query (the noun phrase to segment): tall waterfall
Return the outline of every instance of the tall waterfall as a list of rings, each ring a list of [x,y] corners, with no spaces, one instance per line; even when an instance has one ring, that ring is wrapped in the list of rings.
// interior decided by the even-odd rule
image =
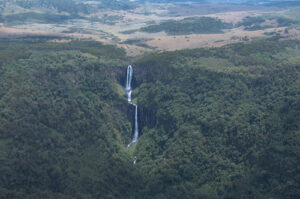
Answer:
[[[131,65],[130,64],[127,68],[127,75],[126,79],[125,92],[127,96],[128,102],[131,102],[131,97],[132,91],[131,84],[132,80],[133,70]]]
[[[127,68],[127,72],[125,88],[125,92],[127,96],[128,102],[130,104],[134,106],[135,107],[134,128],[134,132],[133,137],[130,143],[128,144],[127,149],[134,143],[138,141],[139,132],[138,129],[138,106],[130,101],[132,101],[131,95],[132,93],[131,81],[132,82],[133,73],[133,69],[131,65],[130,64]]]

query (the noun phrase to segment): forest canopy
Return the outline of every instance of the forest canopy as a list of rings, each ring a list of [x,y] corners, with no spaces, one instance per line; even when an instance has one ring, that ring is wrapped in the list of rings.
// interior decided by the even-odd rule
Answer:
[[[158,52],[133,60],[127,57],[123,49],[93,41],[75,41],[64,43],[56,43],[43,40],[0,41],[0,198],[141,198],[157,199],[164,198],[285,198],[290,199],[299,198],[300,118],[300,40],[281,40],[278,36],[271,39],[229,45],[217,48],[207,48],[191,49],[169,52]],[[133,96],[139,107],[139,115],[140,137],[138,142],[127,151],[126,147],[132,137],[132,107],[129,106],[122,87],[125,79],[126,67],[130,63],[134,67]],[[134,156],[137,161],[133,164]]]

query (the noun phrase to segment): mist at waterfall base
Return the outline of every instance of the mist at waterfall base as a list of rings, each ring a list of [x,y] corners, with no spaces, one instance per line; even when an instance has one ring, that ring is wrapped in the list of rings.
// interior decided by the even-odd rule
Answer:
[[[135,119],[134,126],[134,132],[133,137],[130,143],[128,144],[127,149],[134,143],[138,141],[139,132],[138,131],[138,106],[136,104],[132,103],[132,97],[131,99],[132,92],[132,88],[131,86],[133,74],[133,69],[131,65],[130,64],[127,68],[126,80],[125,87],[125,93],[127,96],[128,103],[134,106],[135,108],[135,114],[134,121]]]

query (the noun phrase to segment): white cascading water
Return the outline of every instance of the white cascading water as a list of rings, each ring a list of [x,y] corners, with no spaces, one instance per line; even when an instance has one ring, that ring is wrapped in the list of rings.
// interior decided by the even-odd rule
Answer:
[[[138,106],[134,104],[133,104],[135,107],[135,119],[134,134],[132,140],[129,144],[128,143],[127,149],[134,143],[138,141],[139,132],[138,131]]]
[[[138,128],[138,107],[139,106],[135,105],[135,127],[133,140],[135,143],[138,139],[138,133],[139,135]]]
[[[130,89],[127,93],[127,99],[129,100],[127,101],[131,103],[132,99],[131,98],[132,91]]]
[[[132,91],[131,84],[132,80],[133,70],[131,65],[130,64],[127,68],[127,75],[126,79],[125,92],[127,96],[128,102],[131,102],[131,97]]]
[[[138,106],[136,104],[132,103],[131,94],[132,96],[132,89],[131,85],[133,73],[133,69],[131,65],[130,64],[127,68],[127,74],[126,79],[125,92],[127,96],[128,102],[134,106],[135,108],[135,114],[134,121],[135,119],[134,126],[134,134],[131,142],[128,144],[127,149],[134,143],[138,141],[139,132],[138,129]]]

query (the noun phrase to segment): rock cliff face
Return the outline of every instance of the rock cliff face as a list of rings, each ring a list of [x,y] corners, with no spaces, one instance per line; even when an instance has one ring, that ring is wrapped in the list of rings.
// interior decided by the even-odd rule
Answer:
[[[141,105],[139,107],[139,114],[140,130],[142,130],[145,126],[149,128],[153,127],[157,124],[156,111],[157,110],[153,110],[145,108]]]
[[[124,65],[124,67],[113,67],[113,69],[112,69],[115,74],[117,80],[119,84],[120,84],[123,88],[126,82],[126,75],[127,69]],[[136,75],[134,74],[132,78],[132,82],[131,85],[133,89],[137,87],[137,82],[135,77]]]
[[[153,128],[157,123],[156,110],[151,110],[146,108],[141,105],[139,105],[138,110],[138,116],[139,114],[138,121],[139,125],[138,129],[141,136],[143,133],[143,129],[144,127]],[[131,125],[133,128],[134,124],[134,118],[135,106],[133,105],[128,105],[127,107],[123,106],[122,111],[122,112],[126,113],[128,121],[131,121]],[[132,127],[132,132],[130,133],[133,133],[133,129]]]

